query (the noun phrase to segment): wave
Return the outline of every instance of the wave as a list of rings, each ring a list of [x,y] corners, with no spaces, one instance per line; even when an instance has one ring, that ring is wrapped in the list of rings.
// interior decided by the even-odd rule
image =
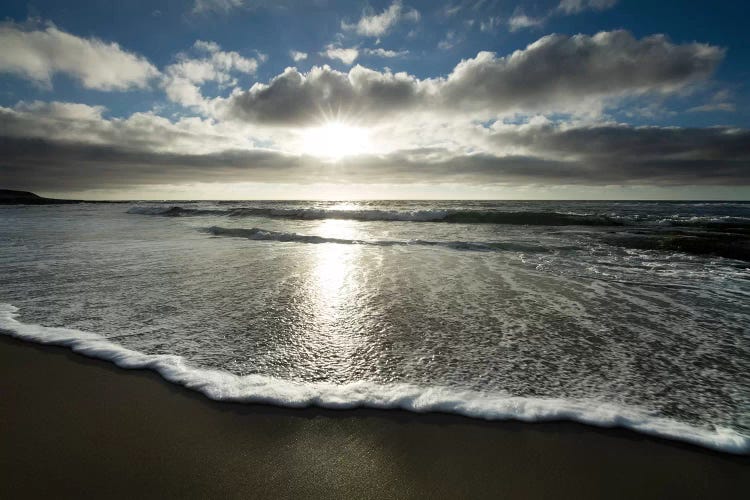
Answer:
[[[471,224],[493,224],[545,226],[642,226],[655,228],[682,227],[738,234],[750,235],[750,218],[730,216],[700,216],[686,217],[676,214],[671,217],[655,216],[580,213],[545,211],[512,211],[457,209],[393,210],[370,209],[350,210],[314,208],[281,208],[247,207],[219,208],[189,208],[178,206],[139,206],[132,206],[126,213],[172,217],[221,216],[232,217],[250,217],[307,220],[321,220],[330,219],[364,221],[376,221],[433,222]]]
[[[9,304],[0,304],[0,332],[28,341],[69,347],[75,352],[94,358],[110,361],[121,368],[154,370],[168,381],[202,393],[212,400],[245,403],[258,403],[289,407],[318,407],[336,409],[350,409],[360,407],[380,409],[400,409],[419,413],[442,412],[489,420],[516,420],[530,422],[568,420],[601,427],[622,427],[646,434],[682,441],[729,453],[750,454],[750,437],[724,427],[708,429],[656,416],[640,409],[594,401],[519,397],[436,386],[431,387],[405,383],[380,384],[368,381],[343,384],[297,382],[260,375],[239,376],[228,372],[191,366],[184,358],[174,355],[152,355],[126,348],[97,334],[72,329],[24,323],[17,320],[18,308]]]
[[[750,237],[741,233],[725,232],[700,232],[670,231],[657,233],[633,232],[604,236],[603,241],[611,245],[642,250],[652,250],[670,252],[680,252],[693,255],[706,256],[714,256],[750,262]]]
[[[441,222],[446,223],[563,226],[573,225],[618,226],[624,223],[608,216],[591,214],[577,214],[554,212],[508,212],[477,210],[424,210],[406,211],[370,209],[358,210],[270,208],[245,208],[211,209],[187,208],[176,206],[165,207],[135,206],[128,210],[129,214],[153,215],[173,217],[207,216],[256,217],[305,220],[320,220],[329,219],[369,221]]]
[[[275,231],[258,228],[226,228],[218,226],[213,226],[203,230],[215,236],[234,237],[260,241],[295,242],[299,243],[320,244],[330,243],[335,244],[383,246],[409,246],[414,245],[450,248],[455,250],[476,251],[507,251],[536,253],[549,252],[547,248],[536,245],[516,243],[490,242],[451,241],[407,240],[366,240],[333,238]]]

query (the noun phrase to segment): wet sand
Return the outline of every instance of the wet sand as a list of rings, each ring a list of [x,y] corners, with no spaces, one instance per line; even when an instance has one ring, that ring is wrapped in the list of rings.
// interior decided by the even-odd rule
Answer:
[[[415,414],[401,411],[293,409],[214,402],[189,390],[166,383],[153,372],[123,370],[103,361],[90,359],[63,348],[35,345],[0,335],[0,498],[57,497],[132,497],[313,498],[744,498],[750,488],[750,457],[733,456],[618,429],[600,429],[567,422],[531,424],[512,422],[488,422],[441,414]]]

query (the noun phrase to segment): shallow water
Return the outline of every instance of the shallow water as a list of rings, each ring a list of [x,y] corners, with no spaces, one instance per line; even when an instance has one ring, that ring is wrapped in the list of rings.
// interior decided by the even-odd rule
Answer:
[[[0,312],[0,328],[28,339],[66,344],[126,366],[149,366],[173,381],[196,388],[214,398],[298,405],[401,407],[418,411],[441,410],[488,418],[550,419],[566,418],[602,425],[619,425],[736,452],[750,450],[750,205],[738,203],[460,202],[379,202],[351,203],[267,202],[201,202],[197,203],[94,204],[0,208]]]

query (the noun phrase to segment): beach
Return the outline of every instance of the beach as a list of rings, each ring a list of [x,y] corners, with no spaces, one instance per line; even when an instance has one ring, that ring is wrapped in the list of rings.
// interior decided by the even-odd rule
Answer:
[[[227,498],[314,497],[345,498],[485,497],[522,498],[742,498],[750,486],[750,459],[617,429],[602,429],[568,422],[550,423],[489,422],[452,415],[410,413],[401,411],[296,409],[214,402],[195,392],[167,383],[151,371],[120,369],[104,361],[90,359],[60,347],[42,346],[2,336],[0,340],[0,443],[0,498],[60,497],[220,497]]]
[[[0,4],[0,418],[0,500],[48,498],[453,499],[750,499],[750,124],[749,47],[741,2],[628,2],[615,0],[471,1],[380,0],[367,2],[222,0],[128,2],[7,1]]]

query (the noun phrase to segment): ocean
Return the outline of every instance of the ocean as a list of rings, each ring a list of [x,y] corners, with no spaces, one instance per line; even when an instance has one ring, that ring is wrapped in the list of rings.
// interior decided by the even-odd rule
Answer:
[[[730,202],[519,202],[503,201],[291,202],[200,202],[146,202],[0,207],[0,332],[36,342],[64,345],[89,356],[110,360],[121,367],[153,369],[169,381],[200,391],[211,399],[290,406],[399,408],[416,412],[445,412],[492,420],[572,420],[592,425],[621,427],[733,453],[750,454],[750,204]]]

